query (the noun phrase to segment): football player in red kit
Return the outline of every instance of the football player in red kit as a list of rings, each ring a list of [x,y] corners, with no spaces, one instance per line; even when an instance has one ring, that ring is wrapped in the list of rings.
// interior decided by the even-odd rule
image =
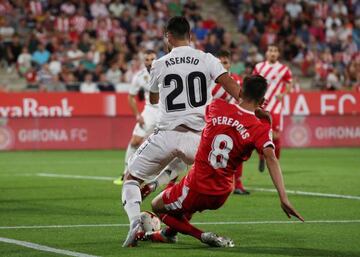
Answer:
[[[235,185],[234,190],[234,194],[245,195],[247,195],[251,193],[244,188],[244,187],[241,179],[243,171],[243,165],[241,162],[236,169],[236,171],[234,174]],[[222,99],[228,102],[229,103],[238,104],[238,103],[231,95],[227,93],[221,85],[222,84],[216,84],[212,90],[212,95],[213,99]],[[229,71],[231,66],[231,55],[229,51],[223,50],[217,54],[217,56],[224,67],[225,69]],[[238,83],[239,87],[241,87],[242,81],[242,77],[239,75],[235,73],[229,73],[230,76]]]
[[[275,153],[277,158],[280,159],[280,151],[281,147],[280,140],[280,135],[283,128],[283,98],[286,94],[290,92],[292,87],[292,74],[290,69],[285,65],[279,62],[280,53],[279,48],[275,45],[269,45],[267,49],[266,56],[266,61],[256,64],[252,74],[263,76],[267,80],[268,84],[268,88],[265,95],[265,102],[264,106],[265,110],[270,112],[272,119],[273,139],[275,146]],[[262,172],[264,170],[265,166],[264,160],[260,154],[259,170]]]
[[[150,240],[164,242],[175,242],[177,232],[190,235],[211,246],[218,247],[231,247],[235,245],[231,239],[218,236],[211,232],[205,232],[188,223],[193,213],[208,210],[212,210],[220,208],[233,190],[234,172],[239,164],[249,159],[254,149],[263,154],[274,185],[278,192],[282,209],[290,219],[291,215],[303,221],[302,217],[292,206],[288,199],[283,180],[280,166],[274,152],[274,145],[272,141],[272,132],[270,124],[263,124],[255,115],[255,111],[263,102],[268,83],[262,76],[253,75],[244,79],[242,95],[242,102],[238,105],[228,103],[221,99],[214,100],[206,109],[206,126],[202,133],[200,145],[196,154],[195,161],[189,173],[178,183],[159,194],[152,202],[152,209],[168,227],[160,231],[148,233],[145,238]]]

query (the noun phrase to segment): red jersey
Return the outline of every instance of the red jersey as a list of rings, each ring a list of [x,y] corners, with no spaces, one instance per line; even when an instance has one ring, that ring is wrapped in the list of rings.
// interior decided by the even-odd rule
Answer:
[[[225,91],[221,84],[216,84],[212,90],[211,94],[212,94],[213,99],[217,99],[219,98],[231,103],[235,103],[236,101],[230,94]],[[235,80],[237,84],[241,87],[242,83],[242,79],[241,76],[238,75],[233,73],[228,74]]]
[[[271,128],[268,123],[263,123],[256,117],[254,113],[246,110],[237,105],[228,103],[221,99],[215,99],[206,109],[206,126],[203,130],[199,147],[195,157],[195,161],[186,178],[187,184],[191,189],[203,194],[214,195],[220,195],[228,193],[233,190],[233,178],[235,170],[240,163],[249,159],[253,150],[256,149],[261,153],[264,148],[270,146],[274,147],[272,140]]]
[[[289,68],[285,65],[278,62],[272,64],[266,61],[256,64],[254,69],[253,74],[262,76],[267,79],[268,84],[268,88],[265,95],[265,109],[270,112],[276,114],[280,114],[282,110],[282,101],[277,100],[276,97],[279,94],[285,92],[286,88],[286,83],[290,83],[292,80],[292,74]]]

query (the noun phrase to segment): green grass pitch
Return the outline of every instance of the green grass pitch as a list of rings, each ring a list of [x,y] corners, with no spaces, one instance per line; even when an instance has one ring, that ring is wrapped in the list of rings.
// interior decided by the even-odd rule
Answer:
[[[55,248],[106,257],[123,256],[139,256],[143,257],[160,256],[239,256],[243,257],[268,256],[316,256],[333,257],[360,256],[360,199],[332,198],[308,195],[289,195],[291,201],[306,220],[316,222],[272,224],[267,221],[288,221],[279,206],[279,202],[276,193],[252,191],[250,196],[231,196],[223,208],[217,211],[208,211],[194,216],[193,222],[202,222],[211,223],[199,225],[202,229],[231,237],[235,242],[236,248],[217,249],[209,248],[191,237],[180,235],[178,244],[169,245],[140,242],[137,248],[124,249],[120,247],[126,235],[128,226],[105,226],[101,224],[124,224],[128,222],[120,202],[121,188],[112,184],[108,178],[117,176],[123,169],[123,151],[49,151],[45,152],[0,152],[0,238],[8,238],[30,242]],[[287,189],[342,195],[360,196],[360,148],[347,149],[320,149],[284,150],[281,161]],[[245,185],[252,188],[273,188],[268,174],[257,172],[257,159],[255,155],[245,164],[244,179]],[[35,257],[62,255],[0,242],[0,257],[28,256]],[[39,176],[39,172],[58,175],[102,176],[104,180],[92,179]],[[36,226],[61,225],[79,225],[90,224],[100,226],[78,227],[48,227],[40,228]],[[265,221],[261,224],[215,224],[219,222],[256,222]],[[148,210],[152,195],[143,203],[142,210]],[[26,228],[13,228],[19,226],[35,226]],[[338,221],[331,223],[317,222],[318,221]]]

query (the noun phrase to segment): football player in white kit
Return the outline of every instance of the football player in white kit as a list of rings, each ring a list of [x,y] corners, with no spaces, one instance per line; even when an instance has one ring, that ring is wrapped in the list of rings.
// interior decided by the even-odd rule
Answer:
[[[157,105],[151,105],[149,99],[149,94],[148,85],[150,81],[150,71],[152,63],[156,58],[156,53],[152,50],[147,50],[144,55],[144,61],[145,67],[136,73],[133,78],[129,91],[128,99],[130,107],[133,113],[136,117],[137,122],[135,126],[133,131],[132,136],[128,145],[125,156],[125,168],[122,176],[115,180],[114,179],[114,184],[118,185],[122,185],[123,181],[123,177],[127,168],[128,162],[131,157],[137,149],[150,134],[154,131],[156,123],[156,119],[158,112]],[[137,107],[136,100],[137,95],[142,88],[145,92],[145,105],[144,109],[142,113],[140,113]]]
[[[171,52],[159,59],[153,62],[150,74],[150,104],[159,104],[159,120],[156,131],[140,146],[129,163],[122,189],[122,202],[130,222],[130,228],[126,239],[123,243],[123,247],[135,246],[137,242],[137,235],[141,229],[140,214],[141,194],[140,187],[143,182],[154,179],[166,165],[178,157],[188,164],[192,164],[200,141],[201,132],[205,124],[204,117],[205,107],[211,100],[211,86],[213,80],[222,85],[229,94],[238,99],[240,94],[240,90],[237,83],[230,77],[219,60],[210,54],[190,47],[190,26],[185,17],[176,16],[170,19],[166,26],[166,37],[169,47],[172,48]]]

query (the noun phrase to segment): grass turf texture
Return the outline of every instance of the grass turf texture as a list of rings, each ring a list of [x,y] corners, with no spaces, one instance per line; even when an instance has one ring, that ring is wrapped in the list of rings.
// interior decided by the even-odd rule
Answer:
[[[123,170],[123,151],[49,151],[47,152],[0,152],[0,226],[91,224],[122,224],[128,222],[120,203],[120,187],[113,185],[111,181],[41,177],[37,173],[48,173],[72,175],[115,177]],[[125,249],[120,247],[126,235],[128,227],[106,227],[22,229],[0,229],[0,236],[44,245],[52,247],[101,256],[186,256],[318,256],[335,257],[360,256],[360,223],[320,223],[302,224],[272,224],[198,225],[202,229],[231,237],[236,242],[236,247],[231,249],[219,249],[209,248],[191,237],[180,235],[178,244],[169,245],[140,242],[138,248]],[[284,150],[281,161],[287,188],[292,190],[351,195],[360,195],[360,149],[318,149]],[[276,193],[253,192],[250,196],[231,196],[223,208],[217,211],[210,211],[195,215],[193,221],[198,222],[269,221],[288,221],[287,217],[282,213]],[[290,195],[290,200],[307,220],[360,220],[360,200],[338,199],[310,196]],[[245,164],[244,181],[246,186],[266,188],[273,188],[268,174],[257,172],[257,159],[255,155]],[[60,256],[56,254],[48,253],[0,242],[0,256],[12,257],[19,256]],[[142,209],[149,210],[151,195],[143,204]]]

